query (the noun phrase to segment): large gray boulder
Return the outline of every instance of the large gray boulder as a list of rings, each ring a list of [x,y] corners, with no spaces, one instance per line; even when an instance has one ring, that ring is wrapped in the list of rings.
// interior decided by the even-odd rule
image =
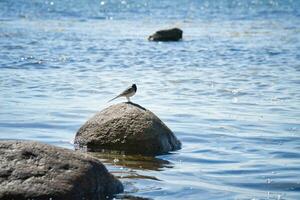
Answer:
[[[177,28],[173,28],[171,29],[167,29],[158,31],[153,34],[154,35],[149,36],[148,40],[153,41],[178,41],[182,39],[183,31],[181,29]]]
[[[78,131],[75,138],[75,143],[79,148],[86,147],[88,151],[101,151],[102,149],[119,150],[131,153],[135,153],[147,155],[155,155],[164,154],[170,151],[181,149],[181,143],[167,126],[154,114],[150,111],[136,104],[130,102],[113,105],[98,113],[86,122]]]
[[[27,199],[44,200],[80,200],[84,199],[95,200],[105,199],[106,197],[123,191],[123,185],[114,176],[110,174],[101,162],[84,154],[70,150],[36,142],[26,141],[0,141],[0,200],[23,200]]]

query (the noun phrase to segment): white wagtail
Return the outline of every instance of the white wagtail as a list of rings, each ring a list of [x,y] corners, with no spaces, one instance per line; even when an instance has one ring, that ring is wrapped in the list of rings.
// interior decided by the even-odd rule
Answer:
[[[122,97],[126,97],[127,101],[130,102],[130,97],[131,97],[136,93],[137,89],[137,88],[136,84],[133,84],[133,85],[125,90],[120,94],[114,98],[108,101],[109,102],[115,100],[117,98]]]

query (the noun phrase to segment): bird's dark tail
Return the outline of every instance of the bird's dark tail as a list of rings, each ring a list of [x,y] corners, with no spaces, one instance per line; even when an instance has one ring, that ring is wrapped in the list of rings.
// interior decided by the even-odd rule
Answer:
[[[122,96],[120,95],[119,95],[115,97],[107,102],[107,103],[112,101]]]

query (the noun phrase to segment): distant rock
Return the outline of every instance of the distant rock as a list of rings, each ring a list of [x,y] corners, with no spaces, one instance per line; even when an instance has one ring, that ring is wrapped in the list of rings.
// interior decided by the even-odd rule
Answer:
[[[133,153],[148,155],[155,155],[164,154],[181,148],[181,143],[167,126],[153,113],[137,104],[129,102],[113,105],[99,112],[85,123],[78,131],[75,138],[75,144],[81,147],[87,147],[88,151],[100,151],[103,149],[118,150]]]
[[[154,33],[153,35],[149,36],[148,40],[153,41],[178,41],[182,39],[183,31],[181,29],[177,28],[173,28],[171,29],[161,30]]]
[[[114,176],[110,174],[101,162],[84,154],[70,150],[36,142],[26,141],[0,141],[0,200],[23,200],[27,199],[44,200],[48,199],[59,200],[80,200],[85,199],[96,200],[105,199],[106,197],[123,191],[123,185]]]

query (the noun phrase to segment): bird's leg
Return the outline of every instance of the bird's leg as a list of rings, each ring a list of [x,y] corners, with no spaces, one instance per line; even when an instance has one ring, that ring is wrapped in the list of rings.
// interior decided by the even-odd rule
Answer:
[[[127,101],[130,102],[130,98],[126,96]]]

